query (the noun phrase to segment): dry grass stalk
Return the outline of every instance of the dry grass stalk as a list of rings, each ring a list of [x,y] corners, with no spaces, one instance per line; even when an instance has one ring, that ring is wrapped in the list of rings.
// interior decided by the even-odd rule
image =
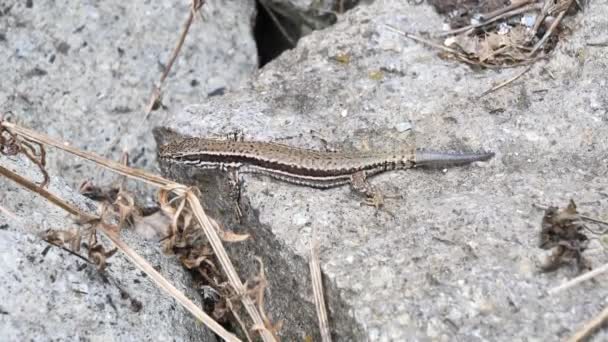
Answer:
[[[243,321],[238,313],[238,311],[233,305],[231,300],[227,298],[226,303],[228,307],[228,308],[233,315],[237,321],[241,329],[245,335],[247,339],[248,342],[252,342],[252,339],[247,328],[246,327]]]
[[[13,221],[19,221],[19,219],[14,213],[0,205],[0,213],[4,214],[6,216]]]
[[[183,188],[177,193],[181,192],[186,196],[194,214],[198,221],[204,229],[206,235],[233,289],[239,296],[243,305],[253,321],[255,326],[264,326],[264,322],[260,313],[257,309],[253,301],[246,294],[246,288],[238,276],[223,246],[220,238],[216,232],[208,216],[204,212],[197,197],[190,191],[184,191]],[[275,341],[275,337],[269,332],[265,330],[259,330],[264,341]]]
[[[522,71],[511,78],[495,86],[488,90],[483,92],[479,97],[482,97],[499,89],[513,82],[530,70],[532,66],[531,65],[522,70]]]
[[[416,35],[402,31],[398,29],[391,25],[385,24],[384,26],[390,30],[406,37],[415,41],[429,46],[440,50],[462,62],[471,65],[476,65],[491,69],[501,68],[500,67],[486,63],[473,60],[465,54],[460,51],[432,41]],[[529,64],[532,62],[530,61],[510,65],[509,67],[515,67]]]
[[[566,342],[578,342],[586,340],[605,323],[608,319],[608,307],[606,307],[600,314],[589,321],[579,330],[572,336]]]
[[[603,225],[607,225],[608,227],[608,221],[602,220],[586,215],[579,214],[579,216],[581,219]],[[533,206],[542,210],[547,210],[548,208],[548,206],[540,204],[534,203]]]
[[[608,271],[608,264],[606,264],[590,271],[572,279],[560,285],[550,289],[548,292],[550,295],[554,295],[560,292],[571,288],[585,281],[593,278]]]
[[[391,25],[385,24],[384,26],[390,30],[413,40],[447,52],[452,53],[456,55],[461,55],[461,53],[456,50],[423,38],[413,34],[405,32]]]
[[[489,17],[483,22],[473,25],[471,25],[437,34],[436,37],[444,37],[454,35],[461,33],[470,31],[474,29],[482,27],[495,22],[501,19],[506,18],[526,12],[539,7],[531,5],[520,8],[517,8],[521,6],[533,1],[528,1],[519,4],[515,4],[515,9],[501,13],[493,17]],[[511,9],[511,6],[507,7]]]
[[[264,294],[268,283],[265,275],[263,262],[259,257],[255,257],[260,266],[259,274],[253,280],[254,285],[252,289],[248,291],[253,297],[256,302],[259,311],[264,325],[255,325],[250,329],[253,331],[259,331],[271,334],[276,341],[280,341],[277,332],[281,329],[283,322],[282,320],[275,324],[273,324],[264,309]]]
[[[570,0],[566,3],[568,4],[566,8],[562,11],[560,12],[558,16],[553,22],[550,27],[540,40],[536,43],[529,55],[532,56],[542,47],[547,40],[553,33],[565,15],[568,8],[573,1],[574,0]]]
[[[39,144],[52,146],[78,156],[84,159],[95,162],[103,167],[126,177],[139,180],[151,185],[161,188],[165,191],[172,193],[178,198],[185,198],[194,216],[203,230],[214,251],[231,286],[240,299],[245,309],[253,321],[254,326],[264,326],[264,322],[253,301],[247,296],[247,292],[224,248],[216,230],[217,224],[213,224],[211,219],[206,215],[197,197],[189,187],[177,183],[147,172],[125,166],[121,164],[75,148],[44,135],[7,122],[0,122],[2,126],[12,133],[23,137]],[[274,336],[267,331],[261,330],[260,334],[264,341],[275,341]],[[55,203],[61,207],[63,202]],[[37,192],[34,188],[30,190]]]
[[[184,24],[176,45],[166,66],[157,85],[156,84],[148,104],[145,110],[145,118],[147,119],[150,114],[159,104],[158,104],[161,94],[161,88],[181,50],[183,44],[191,26],[195,14],[204,4],[206,0],[192,0],[192,4],[187,18]]]
[[[32,162],[37,165],[43,176],[43,180],[40,186],[45,187],[49,184],[49,176],[45,168],[46,164],[46,152],[42,145],[22,138],[6,129],[4,126],[0,125],[0,155],[7,155],[12,156],[20,154],[23,154]],[[0,113],[0,123],[4,122],[1,114]],[[36,149],[33,145],[38,145],[38,153]]]
[[[311,257],[309,263],[310,268],[313,292],[316,310],[318,318],[322,341],[325,342],[332,342],[329,326],[326,306],[325,302],[319,258],[319,245],[314,228],[313,230],[311,245]]]

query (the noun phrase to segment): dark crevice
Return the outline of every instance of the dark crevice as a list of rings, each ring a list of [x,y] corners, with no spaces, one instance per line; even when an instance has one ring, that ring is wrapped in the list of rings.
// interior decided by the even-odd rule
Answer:
[[[256,42],[258,54],[259,67],[262,67],[277,57],[284,51],[295,47],[299,39],[303,36],[315,30],[321,29],[333,25],[337,19],[336,12],[349,10],[355,7],[359,2],[359,0],[350,0],[336,1],[336,6],[341,8],[329,8],[325,10],[319,10],[299,11],[284,4],[279,4],[266,0],[256,0],[256,8],[257,14],[254,26],[254,38]]]
[[[254,37],[256,42],[258,54],[259,67],[263,66],[281,54],[285,50],[295,47],[277,25],[277,22],[285,28],[283,32],[287,32],[292,40],[296,42],[300,38],[300,34],[289,20],[285,18],[271,9],[264,6],[256,0],[257,13],[254,30]],[[274,21],[271,15],[274,15]]]

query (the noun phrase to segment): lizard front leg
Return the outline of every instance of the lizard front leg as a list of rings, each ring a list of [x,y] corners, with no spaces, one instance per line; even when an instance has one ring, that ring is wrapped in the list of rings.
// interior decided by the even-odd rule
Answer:
[[[227,171],[227,179],[228,185],[230,189],[229,194],[230,199],[233,201],[235,209],[236,214],[239,221],[240,221],[242,217],[242,213],[240,205],[241,193],[241,186],[239,174],[239,169],[234,167],[225,170]]]
[[[365,204],[379,208],[383,205],[384,202],[382,194],[374,188],[372,184],[367,181],[367,176],[365,171],[359,171],[352,174],[350,180],[350,184],[352,189],[356,192],[365,196],[366,197]]]

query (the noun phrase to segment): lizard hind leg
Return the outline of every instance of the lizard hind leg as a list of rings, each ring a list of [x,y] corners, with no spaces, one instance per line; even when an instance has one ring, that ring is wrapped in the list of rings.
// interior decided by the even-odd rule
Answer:
[[[384,201],[382,194],[370,184],[367,180],[367,176],[365,171],[358,171],[351,175],[350,184],[352,189],[356,192],[366,197],[364,204],[372,206],[379,208],[383,205]]]

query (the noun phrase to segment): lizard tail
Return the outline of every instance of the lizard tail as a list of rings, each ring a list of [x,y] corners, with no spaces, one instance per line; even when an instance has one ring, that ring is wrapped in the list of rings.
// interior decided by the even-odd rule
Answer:
[[[487,161],[496,155],[492,152],[476,152],[454,153],[437,152],[417,149],[415,153],[415,160],[414,165],[432,168],[441,168],[449,166],[467,164],[478,161]]]

